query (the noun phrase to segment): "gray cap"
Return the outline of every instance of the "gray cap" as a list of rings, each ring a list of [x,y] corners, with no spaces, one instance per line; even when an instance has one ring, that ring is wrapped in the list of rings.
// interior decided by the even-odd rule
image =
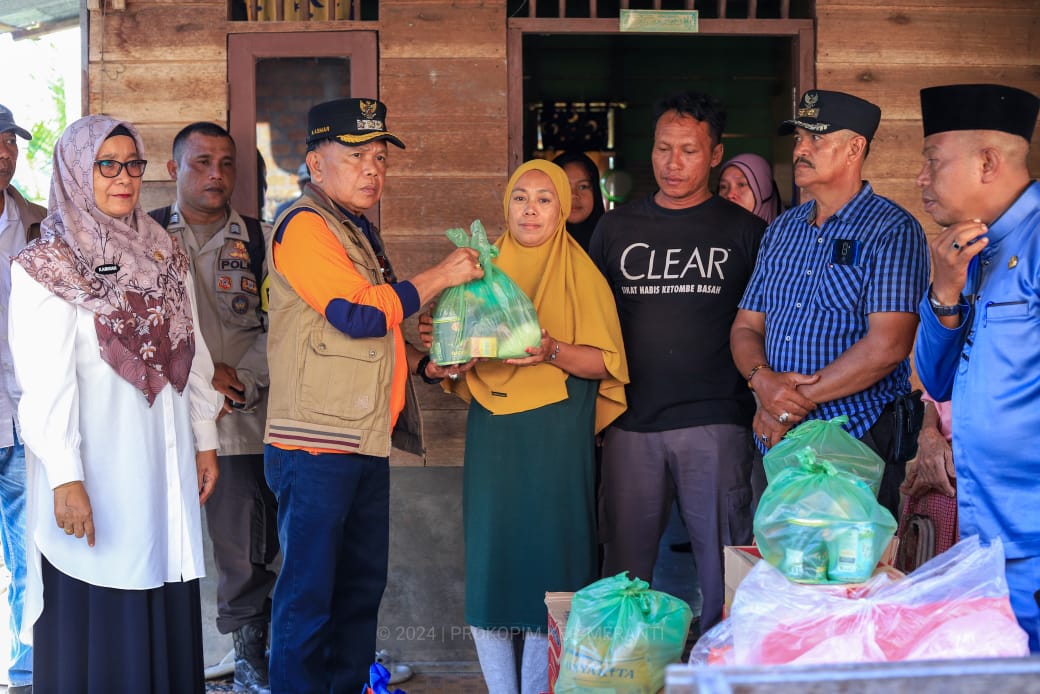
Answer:
[[[32,139],[31,133],[27,130],[19,126],[14,122],[14,118],[11,110],[0,103],[0,133],[5,132],[12,131],[22,138],[28,140]]]

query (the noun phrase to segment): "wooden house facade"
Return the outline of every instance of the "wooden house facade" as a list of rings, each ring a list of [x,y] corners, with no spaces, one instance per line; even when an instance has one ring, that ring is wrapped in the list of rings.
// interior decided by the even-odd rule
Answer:
[[[389,105],[388,125],[408,143],[408,150],[393,153],[379,221],[401,275],[408,276],[449,250],[443,231],[480,217],[491,230],[501,230],[501,190],[512,167],[535,153],[530,134],[530,103],[567,99],[615,101],[626,107],[613,149],[627,154],[626,168],[648,186],[648,98],[677,86],[729,92],[722,99],[739,103],[747,93],[766,91],[757,103],[743,104],[744,112],[765,113],[756,124],[730,114],[748,147],[727,139],[727,154],[756,149],[776,161],[778,180],[789,180],[788,145],[769,130],[792,109],[798,92],[812,86],[849,91],[881,105],[884,117],[865,170],[876,189],[905,205],[929,228],[915,189],[921,138],[918,89],[931,84],[996,80],[1040,93],[1040,7],[1032,0],[818,0],[814,3],[717,0],[613,0],[341,0],[322,3],[286,0],[191,0],[98,0],[88,14],[86,113],[106,112],[140,125],[152,160],[166,159],[174,133],[188,121],[207,120],[229,125],[239,143],[240,171],[235,203],[241,209],[256,209],[256,166],[248,155],[261,102],[295,105],[266,124],[294,154],[267,153],[268,183],[287,186],[301,159],[306,107],[341,94],[376,95]],[[701,12],[697,33],[628,33],[620,31],[618,14],[627,7]],[[461,464],[457,434],[437,446],[439,432],[458,429],[458,416],[438,393],[429,391],[430,464]],[[146,176],[145,203],[164,203],[174,196],[163,166],[151,166]],[[278,75],[278,56],[312,60],[311,66]],[[761,46],[766,46],[757,65],[744,63]],[[1040,164],[1040,148],[1034,148],[1033,164]]]
[[[726,155],[753,150],[772,159],[790,200],[790,143],[775,135],[775,126],[792,112],[799,92],[811,87],[849,91],[880,105],[884,113],[865,171],[877,191],[905,205],[932,234],[936,225],[924,214],[914,181],[920,166],[921,130],[918,91],[923,86],[961,82],[1002,82],[1040,93],[1040,4],[1033,0],[486,0],[322,0],[220,0],[89,0],[85,44],[85,113],[108,113],[139,125],[150,160],[143,198],[146,206],[166,205],[175,195],[164,168],[174,133],[188,122],[205,119],[228,125],[239,144],[239,180],[234,204],[242,211],[258,209],[254,145],[265,157],[271,190],[292,191],[294,173],[302,159],[307,107],[340,95],[377,96],[389,105],[388,127],[409,145],[403,152],[392,148],[385,196],[376,214],[399,276],[407,277],[443,256],[451,247],[442,232],[480,218],[491,232],[503,230],[501,198],[510,169],[525,159],[544,154],[548,110],[580,118],[592,112],[610,120],[610,133],[599,120],[593,146],[633,178],[634,194],[652,189],[649,114],[653,99],[683,87],[718,93],[731,111]],[[404,518],[394,511],[394,547],[443,553],[420,570],[404,561],[389,588],[402,624],[435,623],[461,624],[461,534],[456,486],[443,487],[441,500],[430,502],[430,478],[401,477],[404,492],[417,502]],[[461,467],[464,405],[419,382],[424,406],[429,466]],[[699,11],[697,32],[622,32],[619,26],[622,9]],[[414,659],[466,659],[469,646],[412,642],[396,644],[399,654]],[[451,609],[433,613],[411,595],[432,578],[445,584]],[[395,466],[422,466],[422,459],[394,454]],[[1040,148],[1034,144],[1030,169],[1040,175]],[[453,526],[431,532],[450,515]],[[414,532],[423,538],[410,543],[401,538]]]

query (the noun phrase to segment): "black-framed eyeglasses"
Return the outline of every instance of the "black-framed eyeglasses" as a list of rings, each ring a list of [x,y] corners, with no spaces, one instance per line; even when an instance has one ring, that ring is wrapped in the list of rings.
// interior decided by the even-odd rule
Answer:
[[[147,160],[137,159],[124,162],[110,159],[98,160],[94,162],[102,176],[108,178],[114,178],[120,175],[124,167],[129,176],[136,178],[142,177],[146,168]]]

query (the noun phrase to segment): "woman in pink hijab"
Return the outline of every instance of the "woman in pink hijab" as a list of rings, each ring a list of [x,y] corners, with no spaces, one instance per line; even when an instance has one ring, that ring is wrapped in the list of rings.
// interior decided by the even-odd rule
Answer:
[[[216,482],[216,418],[224,398],[212,388],[213,363],[195,326],[196,314],[187,260],[166,231],[141,210],[139,199],[146,163],[141,139],[133,125],[104,116],[88,116],[68,126],[56,146],[48,217],[42,222],[42,237],[20,253],[13,263],[8,337],[22,394],[17,416],[27,452],[27,551],[29,568],[24,623],[33,627],[35,693],[98,694],[115,690],[161,694],[201,693],[204,687],[198,578],[205,574],[200,509]]]
[[[722,164],[718,195],[729,200],[755,214],[770,224],[782,212],[783,207],[777,186],[773,178],[770,164],[761,156],[754,154],[741,154],[730,159]]]

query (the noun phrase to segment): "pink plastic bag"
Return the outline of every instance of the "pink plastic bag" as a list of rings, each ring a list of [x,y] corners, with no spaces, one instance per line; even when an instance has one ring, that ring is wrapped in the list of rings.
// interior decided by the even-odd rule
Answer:
[[[999,539],[985,547],[972,535],[907,576],[894,581],[882,573],[851,593],[824,586],[808,586],[793,583],[765,561],[757,563],[737,589],[729,618],[702,636],[691,653],[690,663],[753,665],[905,661],[924,659],[1028,656],[1028,639],[1011,610],[1004,570],[1004,552]]]

